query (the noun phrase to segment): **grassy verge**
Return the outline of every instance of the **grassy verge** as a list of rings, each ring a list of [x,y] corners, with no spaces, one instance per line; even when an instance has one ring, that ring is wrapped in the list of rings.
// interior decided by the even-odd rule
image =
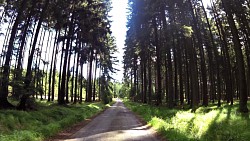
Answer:
[[[24,111],[8,110],[0,110],[0,140],[3,141],[40,141],[55,134],[64,129],[74,124],[92,116],[108,107],[110,105],[105,105],[101,103],[87,103],[83,104],[71,105],[66,107],[54,105],[49,105],[48,103],[44,103],[39,105],[38,111],[32,111],[28,112]]]
[[[204,141],[226,141],[230,140],[239,141],[245,141],[250,139],[250,118],[249,114],[242,114],[237,111],[238,107],[238,104],[234,105],[235,106],[223,105],[220,109],[215,106],[201,107],[197,109],[196,113],[193,113],[189,110],[169,109],[165,107],[158,107],[142,104],[125,101],[125,105],[130,109],[141,116],[146,122],[154,128],[162,135],[168,140],[173,141],[201,140]],[[250,107],[250,104],[247,105]]]

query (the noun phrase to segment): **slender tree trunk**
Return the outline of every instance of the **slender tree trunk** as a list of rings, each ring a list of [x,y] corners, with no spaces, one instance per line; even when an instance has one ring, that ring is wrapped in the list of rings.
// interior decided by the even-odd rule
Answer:
[[[83,86],[83,65],[81,62],[80,67],[81,70],[80,73],[81,78],[80,83],[80,98],[79,103],[82,103],[82,97],[83,99],[82,95],[83,96],[82,92]]]
[[[134,55],[133,66],[134,81],[134,82],[133,90],[132,95],[134,103],[136,100],[135,98],[137,94],[137,90],[136,85],[137,87],[137,80],[136,82],[137,76],[137,59],[136,55]]]
[[[173,75],[173,68],[172,64],[171,49],[170,47],[166,47],[167,59],[166,57],[167,61],[167,67],[166,69],[168,76],[168,105],[169,108],[173,108],[174,106],[174,92]],[[167,44],[168,40],[167,25],[166,17],[165,12],[165,11],[164,7],[162,7],[161,12],[161,16],[163,24],[164,36],[164,37],[166,41]],[[161,81],[161,78],[157,78],[160,79]]]
[[[191,94],[190,96],[191,102],[191,107],[194,113],[198,106],[198,98],[197,100],[199,86],[198,81],[199,83],[198,78],[197,65],[196,61],[195,57],[196,59],[196,52],[194,47],[193,46],[193,42],[192,44],[191,38],[185,40],[187,40],[188,53],[190,61],[190,66],[191,66],[193,67],[189,67],[190,73]]]
[[[73,59],[74,57],[73,68],[72,73],[71,86],[71,101],[76,103],[77,99],[76,101],[76,93],[74,93],[74,79],[76,76],[75,75],[75,71],[76,57],[77,54],[75,52]]]
[[[183,71],[182,64],[183,64],[182,57],[183,59],[181,47],[182,47],[184,46],[180,43],[179,39],[180,40],[177,36],[177,61],[179,65],[178,64],[179,76],[179,90],[180,100],[180,104],[183,105],[184,103],[184,98],[183,83]]]
[[[67,70],[67,76],[66,85],[67,83],[66,88],[66,103],[69,103],[69,85],[68,85],[70,81],[70,74],[71,70],[70,72],[71,67],[70,69],[71,59],[71,55],[73,51],[73,44],[72,46],[73,42],[71,40],[70,46],[69,53],[70,51],[69,56]],[[72,83],[72,90],[73,88],[73,81]],[[73,68],[74,70],[74,66],[73,64]],[[74,75],[74,71],[73,69],[73,73]],[[73,93],[70,94],[73,95]],[[75,60],[75,57],[74,58]],[[73,77],[72,78],[73,80]]]
[[[52,78],[52,87],[51,90],[52,88],[51,95],[51,100],[54,101],[55,91],[56,77],[56,73],[57,59],[59,47],[59,43],[57,43],[55,52],[54,57],[54,61],[53,70],[52,75],[53,73]],[[59,34],[60,36],[60,31]]]
[[[141,97],[140,96],[141,103],[144,103],[144,76],[143,78],[144,72],[143,73],[144,67],[143,69],[144,65],[143,67],[143,62],[141,59],[140,64],[140,77],[141,81],[140,79],[141,83],[141,87],[140,91],[141,90],[140,95]]]
[[[86,78],[87,76],[86,80],[85,84],[86,83],[85,87],[87,88],[85,88],[86,92],[85,97],[85,102],[87,102],[88,96],[88,79],[89,65],[91,63],[87,63],[87,71],[86,74],[87,74]],[[88,60],[89,62],[89,57]]]
[[[74,97],[75,95],[74,102],[75,104],[76,102],[77,91],[78,85],[78,77],[79,63],[79,53],[77,53],[77,55],[76,60],[77,58],[76,66],[76,70],[75,83],[75,92]]]
[[[42,34],[41,39],[39,43],[40,47],[39,52],[37,52],[38,57],[36,58],[40,61],[38,61],[37,70],[39,74],[37,77],[38,78],[37,81],[37,85],[39,90],[40,96],[40,100],[43,100],[43,85],[42,83],[41,85],[41,80],[43,84],[43,77],[44,77],[42,71],[41,73],[40,66],[42,57],[41,56],[43,52],[43,44],[45,41],[45,35],[47,31],[45,28],[43,35]]]
[[[58,87],[58,96],[61,92],[61,85],[62,73],[63,61],[65,46],[65,40],[63,40],[61,55],[60,64],[60,70],[59,74]],[[65,30],[64,36],[68,35],[67,34],[67,27]],[[72,100],[71,103],[73,100],[72,98]]]
[[[48,101],[52,100],[51,99],[51,87],[52,73],[52,69],[54,60],[54,56],[56,48],[58,37],[59,37],[58,30],[56,30],[56,32],[54,42],[52,54],[52,57],[50,65],[49,77],[49,81],[48,84],[49,82],[48,95]],[[60,30],[59,32],[60,33]]]
[[[174,32],[173,30],[173,42],[172,40],[173,48],[173,58],[174,62],[173,60],[174,66],[174,92],[175,96],[173,97],[175,97],[174,101],[174,105],[177,106],[179,100],[179,96],[178,81],[178,66],[177,55],[176,46]]]
[[[51,44],[48,43],[51,43],[51,39],[53,34],[51,33],[53,32],[49,31],[49,35],[48,35],[46,48],[45,55],[45,61],[44,59],[43,66],[44,64],[43,71],[43,77],[45,74],[45,84],[43,81],[44,90],[45,88],[44,93],[45,98],[46,100],[46,96],[47,92],[46,94],[47,90],[47,78],[48,74],[47,76],[48,70],[48,66],[47,62],[44,62],[47,61],[47,58],[49,54],[48,53],[48,48],[50,52],[50,50]]]
[[[151,104],[152,102],[152,72],[151,67],[152,69],[152,65],[151,61],[152,63],[151,57],[151,53],[149,50],[148,68],[148,103]]]
[[[87,102],[91,102],[92,100],[93,93],[91,92],[93,91],[92,88],[92,73],[93,61],[94,53],[93,48],[95,47],[92,47],[90,54],[90,61],[89,59],[90,63],[89,61],[90,65],[89,63],[90,67],[89,65],[88,79],[88,91],[87,94],[88,92]]]
[[[97,67],[98,62],[97,59],[97,54],[96,52],[95,59],[95,67],[94,78],[94,82],[93,82],[94,84],[93,88],[94,86],[93,91],[93,101],[97,100],[96,99],[96,81],[97,77],[96,79]]]
[[[162,82],[161,77],[162,79],[161,72],[161,47],[160,48],[158,41],[159,43],[158,32],[156,19],[154,16],[153,20],[154,28],[155,39],[156,51],[156,64],[157,80],[157,98],[156,105],[161,105],[162,103],[162,98],[161,100],[162,93],[162,89],[161,85],[162,87],[161,80]]]
[[[189,72],[190,68],[189,70],[190,67],[188,59],[188,48],[186,44],[188,42],[185,40],[185,36],[184,39],[185,45],[184,43],[185,51],[185,73],[186,71],[185,76],[185,95],[187,102],[187,103],[189,106],[191,102],[190,101],[190,88],[191,90],[190,85],[190,70]]]
[[[144,86],[143,90],[144,88],[143,99],[143,103],[147,103],[147,84],[148,86],[147,81],[147,61],[148,63],[147,59],[148,61],[147,57],[149,56],[145,55],[145,59],[143,63],[143,72],[144,82]]]
[[[101,101],[100,88],[100,84],[101,70],[101,63],[99,66],[98,79],[97,85],[99,86],[97,86],[98,92],[98,101]],[[132,84],[132,83],[131,82],[131,84]],[[130,97],[129,96],[129,98],[130,98]]]

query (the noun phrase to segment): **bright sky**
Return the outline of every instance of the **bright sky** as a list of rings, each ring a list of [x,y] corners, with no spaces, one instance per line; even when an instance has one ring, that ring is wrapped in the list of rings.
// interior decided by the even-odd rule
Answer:
[[[127,8],[128,0],[112,0],[112,7],[113,7],[110,13],[110,16],[112,16],[111,20],[113,21],[111,25],[112,34],[116,39],[116,43],[119,53],[115,54],[118,58],[119,62],[118,66],[115,67],[120,70],[120,71],[113,75],[114,78],[120,82],[122,81],[123,75],[123,66],[122,62],[123,58],[123,50],[125,42],[127,27],[126,29],[127,19]]]

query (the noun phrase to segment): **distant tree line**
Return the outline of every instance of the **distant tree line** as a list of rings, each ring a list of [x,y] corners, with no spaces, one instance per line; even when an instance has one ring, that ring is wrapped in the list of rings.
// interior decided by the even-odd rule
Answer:
[[[205,8],[203,0],[129,0],[130,12],[127,25],[128,29],[127,33],[124,60],[124,82],[130,89],[130,98],[137,101],[159,105],[167,103],[168,107],[172,108],[179,105],[189,104],[193,111],[198,108],[199,105],[208,106],[209,102],[216,103],[220,106],[223,101],[233,105],[235,99],[239,99],[239,108],[240,112],[248,112],[247,102],[250,90],[250,23],[250,0],[210,0],[209,8]]]
[[[58,100],[58,104],[63,105],[72,102],[82,102],[84,96],[86,101],[89,102],[102,99],[107,103],[110,99],[110,73],[115,71],[112,64],[116,63],[116,58],[112,56],[116,50],[114,39],[111,35],[110,25],[111,21],[108,18],[108,14],[111,9],[111,2],[108,0],[6,0],[0,1],[1,7],[1,15],[0,19],[1,25],[1,39],[3,39],[3,46],[1,47],[0,66],[0,108],[15,108],[9,101],[10,97],[17,99],[19,103],[16,107],[21,110],[26,110],[30,98],[33,97],[54,101],[56,96]],[[86,90],[86,95],[82,95],[84,90]],[[82,77],[87,75],[87,78]]]

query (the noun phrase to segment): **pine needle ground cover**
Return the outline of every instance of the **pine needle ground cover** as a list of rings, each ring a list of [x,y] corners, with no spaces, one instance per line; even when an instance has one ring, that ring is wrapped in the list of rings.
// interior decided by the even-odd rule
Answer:
[[[37,111],[28,111],[4,110],[0,110],[0,141],[40,141],[45,139],[74,124],[92,116],[103,110],[108,106],[101,103],[84,103],[86,104],[81,104],[66,106],[67,107],[61,106],[44,104],[40,104],[40,105]]]
[[[238,107],[238,103],[233,106],[225,105],[219,108],[215,106],[203,107],[198,108],[194,114],[189,110],[169,109],[165,107],[157,107],[144,104],[130,102],[126,100],[125,105],[134,112],[138,114],[150,125],[155,129],[168,140],[173,141],[201,140],[204,141],[226,141],[230,140],[239,141],[246,141],[250,139],[250,118],[249,114],[242,114],[237,111]],[[248,102],[248,108],[250,105]]]

